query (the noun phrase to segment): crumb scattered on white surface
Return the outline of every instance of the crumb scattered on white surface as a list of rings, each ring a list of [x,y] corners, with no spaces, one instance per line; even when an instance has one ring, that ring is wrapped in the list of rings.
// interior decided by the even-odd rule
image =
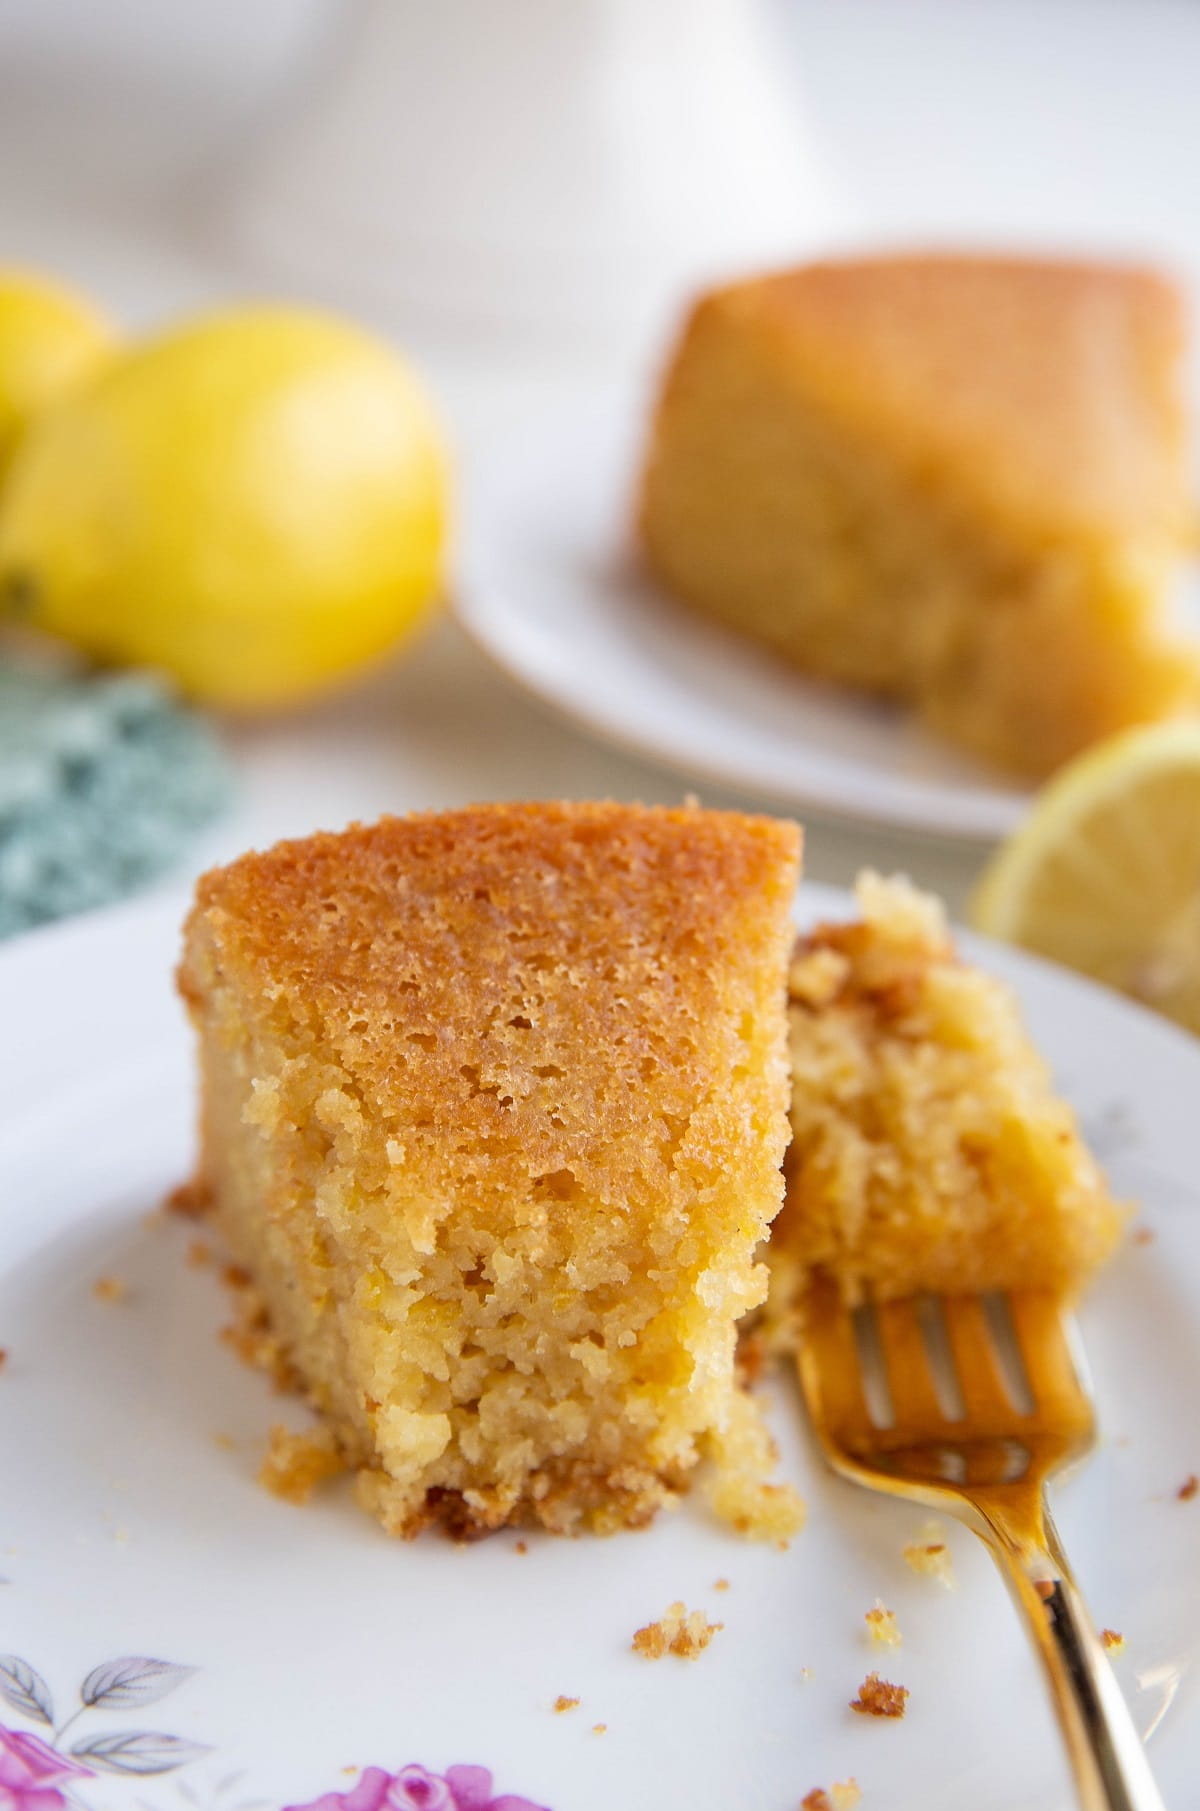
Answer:
[[[899,1647],[903,1642],[897,1619],[894,1612],[884,1606],[880,1600],[876,1600],[875,1605],[864,1614],[870,1640],[874,1645],[892,1648]]]
[[[657,1659],[669,1654],[685,1659],[694,1660],[709,1646],[714,1636],[724,1625],[718,1622],[709,1622],[704,1612],[697,1610],[688,1611],[682,1601],[677,1601],[669,1606],[663,1617],[637,1630],[632,1641],[633,1650],[647,1659]]]
[[[925,1526],[917,1539],[905,1545],[902,1555],[910,1569],[919,1575],[929,1577],[949,1589],[954,1589],[956,1584],[952,1554],[945,1540],[944,1532],[938,1524],[930,1523]]]

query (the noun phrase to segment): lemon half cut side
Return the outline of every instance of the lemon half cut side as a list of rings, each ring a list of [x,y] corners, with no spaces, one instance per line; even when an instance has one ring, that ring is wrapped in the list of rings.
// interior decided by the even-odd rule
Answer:
[[[1186,719],[1130,731],[1088,752],[1061,771],[1037,799],[1028,820],[991,860],[972,903],[971,918],[978,929],[1064,964],[1140,1000],[1193,1031],[1200,1032],[1200,720]]]

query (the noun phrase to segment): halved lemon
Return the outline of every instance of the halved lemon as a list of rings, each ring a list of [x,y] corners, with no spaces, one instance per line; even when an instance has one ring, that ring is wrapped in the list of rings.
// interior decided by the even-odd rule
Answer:
[[[1194,1031],[1200,1033],[1200,721],[1186,720],[1130,731],[1090,751],[1063,769],[1038,797],[1026,822],[991,860],[972,903],[971,918],[977,928],[1071,967],[1142,1001]]]

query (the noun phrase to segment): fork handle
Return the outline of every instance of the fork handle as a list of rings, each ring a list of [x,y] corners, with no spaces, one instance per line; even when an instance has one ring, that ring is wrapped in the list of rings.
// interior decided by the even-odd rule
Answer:
[[[984,1537],[1025,1615],[1047,1675],[1075,1777],[1082,1811],[1166,1811],[1140,1739],[1122,1692],[1074,1580],[1045,1501],[1039,1506],[1043,1543],[1034,1547],[1027,1539],[1027,1516],[1008,1517],[1003,1500],[975,1502],[985,1521]]]

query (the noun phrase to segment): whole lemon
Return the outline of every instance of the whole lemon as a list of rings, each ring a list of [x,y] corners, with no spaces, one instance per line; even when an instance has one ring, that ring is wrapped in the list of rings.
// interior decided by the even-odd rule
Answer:
[[[0,477],[8,465],[20,437],[35,414],[106,359],[115,344],[116,334],[102,314],[85,298],[39,274],[0,267]]]
[[[447,477],[441,437],[431,406],[406,363],[387,344],[353,325],[315,310],[263,305],[213,313],[133,348],[34,422],[15,458],[0,506],[0,607],[106,661],[162,667],[193,697],[221,706],[251,708],[285,704],[319,692],[405,638],[437,596],[446,533]]]

